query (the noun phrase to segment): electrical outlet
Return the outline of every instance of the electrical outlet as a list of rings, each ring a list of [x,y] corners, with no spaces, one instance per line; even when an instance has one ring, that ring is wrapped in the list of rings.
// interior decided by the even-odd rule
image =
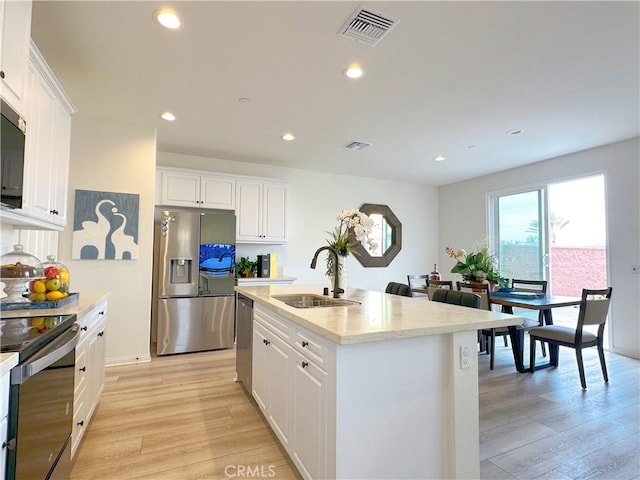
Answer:
[[[465,345],[460,347],[461,363],[461,367],[462,369],[471,367],[471,348],[469,345]]]

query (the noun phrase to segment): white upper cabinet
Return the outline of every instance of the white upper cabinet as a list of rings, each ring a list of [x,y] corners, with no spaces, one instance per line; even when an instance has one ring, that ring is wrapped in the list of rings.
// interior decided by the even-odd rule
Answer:
[[[235,179],[230,177],[170,170],[158,170],[161,176],[161,196],[160,201],[162,205],[171,206],[198,207],[216,209],[235,209]]]
[[[24,115],[23,98],[27,71],[31,21],[32,2],[28,0],[21,1],[9,0],[0,0],[0,95],[18,112]]]
[[[70,151],[71,115],[75,110],[35,45],[31,44],[30,59],[25,94],[25,105],[27,116],[27,131],[25,153],[24,211],[36,225],[48,225],[54,229],[64,228],[67,221],[67,204]]]
[[[237,241],[241,243],[287,243],[287,207],[288,185],[275,182],[264,182],[253,180],[237,180],[237,200],[236,204],[237,220]]]

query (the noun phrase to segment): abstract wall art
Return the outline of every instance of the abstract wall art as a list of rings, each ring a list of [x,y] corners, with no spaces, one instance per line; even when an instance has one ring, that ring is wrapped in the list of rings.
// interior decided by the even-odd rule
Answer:
[[[138,258],[138,240],[139,194],[76,190],[75,197],[72,249],[72,259],[125,260],[134,260]]]

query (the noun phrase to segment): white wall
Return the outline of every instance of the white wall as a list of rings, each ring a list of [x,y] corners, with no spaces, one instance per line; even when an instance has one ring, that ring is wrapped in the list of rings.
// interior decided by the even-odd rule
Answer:
[[[337,226],[336,216],[343,209],[357,208],[364,203],[385,204],[390,206],[402,224],[402,250],[387,268],[364,268],[353,255],[347,258],[347,286],[382,291],[390,280],[406,283],[406,274],[430,272],[438,257],[437,227],[438,223],[438,206],[437,189],[416,184],[398,183],[359,177],[335,175],[316,172],[162,152],[158,152],[157,165],[197,169],[229,174],[257,176],[282,180],[289,183],[289,240],[286,246],[261,245],[238,245],[238,255],[255,257],[259,253],[275,252],[279,254],[279,264],[284,265],[284,274],[297,277],[297,284],[329,284],[324,274],[324,262],[319,263],[316,270],[310,269],[310,263],[316,249],[326,244],[327,232]]]
[[[94,118],[78,113],[73,118],[72,126],[69,189],[69,218],[67,228],[59,235],[59,259],[69,267],[71,274],[70,282],[71,290],[80,292],[90,290],[110,290],[106,355],[108,364],[132,362],[149,359],[149,344],[151,292],[154,184],[156,136],[154,130]],[[73,224],[73,213],[76,189],[140,194],[139,239],[139,255],[137,260],[71,260]]]
[[[474,241],[487,237],[487,194],[512,187],[549,183],[597,172],[604,172],[606,183],[609,279],[613,290],[610,317],[611,334],[610,349],[617,353],[640,358],[640,275],[632,274],[632,265],[640,265],[640,138],[629,140],[552,159],[526,166],[446,186],[440,188],[439,252],[442,272],[448,272],[453,263],[444,252],[445,245],[455,248],[470,248]],[[455,279],[456,275],[445,273],[443,277]]]

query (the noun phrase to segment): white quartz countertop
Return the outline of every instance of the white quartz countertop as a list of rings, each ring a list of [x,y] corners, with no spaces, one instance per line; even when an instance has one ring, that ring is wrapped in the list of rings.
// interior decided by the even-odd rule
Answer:
[[[297,277],[285,276],[279,276],[275,277],[252,277],[246,278],[242,277],[237,279],[238,286],[244,283],[255,283],[262,282],[266,283],[273,282],[292,282],[298,279]]]
[[[294,322],[338,344],[352,344],[429,335],[435,335],[521,324],[523,318],[512,315],[428,301],[425,297],[406,297],[365,290],[348,288],[342,298],[361,302],[356,305],[336,307],[305,308],[301,309],[289,306],[281,301],[271,298],[274,295],[309,293],[322,295],[324,285],[272,285],[268,286],[236,286],[235,290],[260,304]]]
[[[73,303],[57,309],[31,309],[4,311],[0,311],[0,318],[32,317],[37,316],[45,316],[58,315],[75,314],[79,316],[90,310],[101,301],[110,296],[110,292],[104,291],[88,291],[84,292],[80,292],[78,302]]]
[[[0,377],[4,375],[10,371],[13,366],[17,365],[18,361],[18,353],[9,352],[7,353],[0,353]]]

